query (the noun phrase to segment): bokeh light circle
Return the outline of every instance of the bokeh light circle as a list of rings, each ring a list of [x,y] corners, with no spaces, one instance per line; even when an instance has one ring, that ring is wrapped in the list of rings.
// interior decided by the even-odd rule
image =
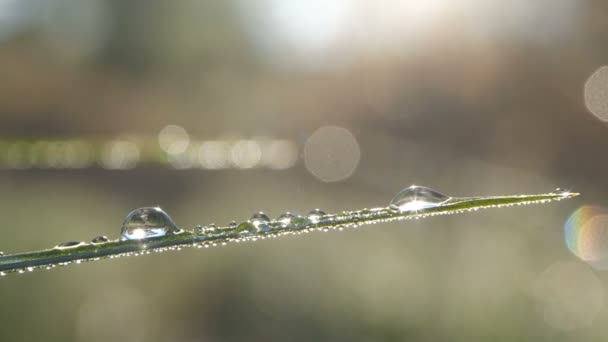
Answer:
[[[170,154],[179,154],[184,153],[187,149],[190,143],[190,139],[188,134],[186,130],[182,127],[174,125],[168,125],[162,129],[159,133],[158,138],[159,144],[162,150]]]
[[[359,162],[360,156],[360,150],[358,142],[352,133],[348,130],[344,128],[331,126],[326,126],[318,129],[310,136],[306,142],[304,149],[304,154],[305,164],[310,173],[319,179],[325,182],[332,182],[344,180],[350,177],[355,170]]]
[[[582,263],[567,261],[561,261],[551,265],[536,278],[533,286],[535,303],[539,314],[547,325],[558,330],[568,331],[590,325],[599,313],[603,305],[604,290],[601,282],[589,266]]]
[[[582,206],[571,214],[564,226],[564,232],[566,244],[569,250],[576,256],[598,270],[608,270],[608,210],[600,207],[588,206]]]
[[[602,66],[593,73],[586,81],[584,89],[584,98],[585,104],[589,111],[599,119],[603,121],[608,121],[608,66]]]

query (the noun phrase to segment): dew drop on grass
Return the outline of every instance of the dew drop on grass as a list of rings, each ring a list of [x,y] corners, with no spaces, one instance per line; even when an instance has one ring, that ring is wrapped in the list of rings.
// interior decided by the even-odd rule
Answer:
[[[56,249],[65,249],[77,247],[85,243],[81,242],[82,241],[65,241],[67,242],[63,242],[55,246]]]
[[[317,208],[313,210],[308,213],[308,219],[309,219],[311,223],[315,224],[319,222],[321,217],[325,215],[326,215],[326,213]]]
[[[390,205],[391,208],[400,212],[404,212],[415,211],[423,209],[435,207],[451,199],[452,198],[427,187],[413,185],[402,190],[391,200]]]
[[[159,237],[179,232],[180,230],[169,216],[161,209],[157,207],[143,207],[135,210],[128,214],[122,226],[121,233],[121,240],[139,240],[148,238]]]
[[[258,231],[267,232],[271,230],[272,228],[270,224],[270,220],[269,216],[268,216],[262,212],[258,212],[258,213],[253,214],[250,220],[251,223],[256,227]]]
[[[110,240],[105,236],[98,236],[94,238],[91,241],[92,244],[100,244],[108,242]]]
[[[253,224],[253,223],[249,221],[246,221],[241,223],[237,226],[236,231],[238,233],[249,234],[253,234],[257,232],[258,230],[257,226]]]
[[[282,214],[275,220],[283,227],[287,227],[290,225],[292,221],[295,217],[296,216],[289,212],[287,212]]]
[[[270,220],[269,216],[262,212],[258,212],[258,213],[253,214],[250,220],[250,221],[269,222]]]

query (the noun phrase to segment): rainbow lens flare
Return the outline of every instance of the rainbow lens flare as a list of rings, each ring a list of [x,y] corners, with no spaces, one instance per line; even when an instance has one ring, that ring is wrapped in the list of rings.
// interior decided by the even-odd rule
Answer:
[[[566,222],[564,227],[565,239],[568,249],[575,255],[595,268],[601,270],[608,270],[608,210],[600,207],[590,206],[585,205],[573,212]]]

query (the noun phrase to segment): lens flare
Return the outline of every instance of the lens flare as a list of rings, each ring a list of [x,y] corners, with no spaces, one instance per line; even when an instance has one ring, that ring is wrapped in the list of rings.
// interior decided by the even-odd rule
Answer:
[[[600,270],[608,270],[608,210],[600,207],[590,206],[585,205],[581,207],[572,213],[566,222],[564,229],[566,244],[569,250],[580,259],[588,263],[593,267]]]

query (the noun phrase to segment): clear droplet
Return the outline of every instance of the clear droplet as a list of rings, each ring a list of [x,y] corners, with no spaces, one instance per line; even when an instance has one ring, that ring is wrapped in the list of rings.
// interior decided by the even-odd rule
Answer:
[[[77,247],[85,243],[81,242],[82,241],[65,241],[67,242],[63,242],[55,246],[55,248],[60,249],[64,249]]]
[[[108,242],[110,240],[105,236],[98,236],[94,238],[91,241],[92,244],[100,244]]]
[[[121,240],[139,240],[149,238],[164,236],[170,233],[172,234],[180,231],[170,217],[161,209],[157,207],[145,207],[134,210],[129,214],[122,225],[121,236]]]
[[[297,215],[293,215],[295,216],[291,219],[291,223],[286,227],[294,229],[299,228],[303,228],[307,226],[311,223],[309,219],[306,217],[301,216]]]
[[[236,232],[241,233],[253,234],[257,232],[258,230],[257,226],[253,224],[253,223],[249,221],[245,221],[245,222],[240,223],[236,229]]]
[[[203,228],[203,230],[205,233],[209,233],[216,232],[218,229],[217,225],[213,223]]]
[[[447,196],[427,187],[413,185],[400,191],[390,202],[390,207],[401,212],[415,211],[428,208],[435,207],[449,200],[451,197]]]
[[[234,229],[237,228],[238,225],[236,221],[231,221],[228,226],[230,229]]]
[[[263,212],[259,212],[251,216],[250,222],[255,226],[258,231],[267,232],[271,230],[272,230],[272,228],[270,224],[270,217],[263,213]]]
[[[263,212],[260,212],[253,214],[250,220],[251,221],[255,221],[268,222],[270,221],[270,217],[264,213]]]
[[[308,218],[311,222],[315,224],[319,222],[321,217],[327,214],[318,208],[313,210],[308,213]]]
[[[282,227],[286,227],[290,225],[291,223],[291,222],[295,216],[289,212],[287,212],[282,214],[275,220],[280,223]]]

